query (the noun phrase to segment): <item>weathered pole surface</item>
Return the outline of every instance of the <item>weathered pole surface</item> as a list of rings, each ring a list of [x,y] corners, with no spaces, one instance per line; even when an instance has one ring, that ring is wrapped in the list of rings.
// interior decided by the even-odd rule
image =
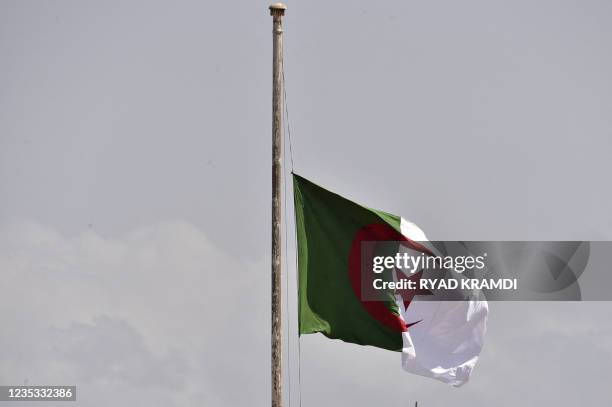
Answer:
[[[273,91],[272,100],[273,104],[272,131],[272,254],[271,319],[271,366],[272,392],[271,397],[272,407],[282,407],[282,338],[281,329],[282,325],[281,314],[281,217],[281,165],[282,143],[282,108],[283,104],[282,95],[283,77],[282,73],[283,45],[282,37],[283,33],[282,20],[287,6],[281,3],[275,3],[269,7],[273,20]]]

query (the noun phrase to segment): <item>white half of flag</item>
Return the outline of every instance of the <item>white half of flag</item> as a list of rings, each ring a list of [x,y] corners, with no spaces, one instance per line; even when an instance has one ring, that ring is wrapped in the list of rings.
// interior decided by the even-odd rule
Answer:
[[[441,301],[431,300],[419,301],[417,296],[405,310],[403,300],[398,297],[398,306],[405,322],[421,321],[409,327],[408,332],[403,333],[402,366],[406,371],[419,375],[433,378],[457,387],[467,382],[478,360],[486,331],[488,312],[488,304],[485,300]],[[414,241],[427,241],[425,234],[419,227],[412,223],[401,219],[401,234]]]

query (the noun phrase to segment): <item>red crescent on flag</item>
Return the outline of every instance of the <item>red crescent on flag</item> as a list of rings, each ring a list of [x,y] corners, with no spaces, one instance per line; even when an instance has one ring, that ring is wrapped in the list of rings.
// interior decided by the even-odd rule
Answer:
[[[355,235],[352,242],[349,257],[349,268],[348,272],[353,291],[367,312],[380,323],[397,332],[406,332],[409,325],[415,324],[407,324],[400,316],[393,313],[386,305],[383,301],[379,301],[363,300],[361,282],[361,264],[362,258],[368,259],[372,259],[374,255],[374,246],[366,246],[367,253],[362,253],[362,243],[368,241],[384,242],[385,241],[397,241],[409,248],[430,255],[434,255],[431,251],[420,244],[409,239],[388,225],[378,224],[370,224],[360,229]],[[404,304],[407,308],[413,297],[408,298],[404,297]]]

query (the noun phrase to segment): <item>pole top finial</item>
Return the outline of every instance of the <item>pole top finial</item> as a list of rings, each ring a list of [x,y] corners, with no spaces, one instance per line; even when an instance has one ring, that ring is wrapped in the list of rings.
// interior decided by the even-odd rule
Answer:
[[[271,15],[284,15],[285,11],[288,7],[283,3],[274,3],[269,6],[269,8]]]

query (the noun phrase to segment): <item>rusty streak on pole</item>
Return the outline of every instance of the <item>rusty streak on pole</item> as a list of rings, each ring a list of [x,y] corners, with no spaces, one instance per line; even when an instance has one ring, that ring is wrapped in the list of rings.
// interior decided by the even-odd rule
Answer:
[[[282,37],[283,33],[282,24],[282,18],[287,7],[281,3],[275,3],[269,7],[273,20],[273,90],[272,101],[273,105],[272,128],[272,249],[271,324],[271,368],[272,390],[271,395],[272,407],[282,407],[282,358],[281,307],[281,178],[282,126],[282,76],[283,46]]]

